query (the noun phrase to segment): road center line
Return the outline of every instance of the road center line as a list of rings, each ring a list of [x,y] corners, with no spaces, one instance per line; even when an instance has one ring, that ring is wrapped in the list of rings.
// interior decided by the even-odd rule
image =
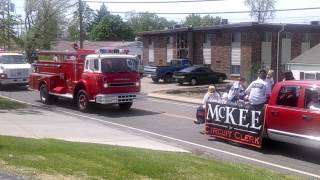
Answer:
[[[159,102],[171,104],[184,106],[187,107],[193,107],[194,108],[199,106],[197,105],[193,105],[182,103],[172,101],[168,100],[162,100],[154,98],[149,97],[148,100],[155,102]]]
[[[194,118],[183,116],[178,115],[174,114],[166,113],[162,113],[162,115],[173,117],[177,118],[186,119],[194,121],[196,119]]]
[[[300,174],[320,179],[320,175],[315,174],[300,170],[284,166],[270,162],[265,161],[250,157],[237,154],[227,151],[195,143],[175,138],[145,130],[140,129],[129,126],[124,125],[108,121],[83,115],[73,113],[57,109],[54,110],[56,111],[71,115],[89,119],[107,124],[111,124],[112,125],[129,129],[148,134],[152,135],[171,140],[183,143],[194,146],[203,148],[217,152],[240,158],[254,162],[282,169]],[[43,108],[41,106],[26,102],[15,99],[0,95],[0,97],[6,98],[14,101],[34,106]]]

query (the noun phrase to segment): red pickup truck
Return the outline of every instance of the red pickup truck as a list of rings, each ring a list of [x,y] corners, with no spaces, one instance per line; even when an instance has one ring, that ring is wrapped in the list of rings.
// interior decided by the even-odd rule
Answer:
[[[268,103],[262,111],[256,111],[248,108],[216,103],[208,103],[206,114],[206,133],[217,138],[219,138],[256,147],[261,147],[263,137],[278,141],[317,148],[320,148],[320,108],[319,96],[320,94],[320,81],[284,81],[276,84],[273,90]]]

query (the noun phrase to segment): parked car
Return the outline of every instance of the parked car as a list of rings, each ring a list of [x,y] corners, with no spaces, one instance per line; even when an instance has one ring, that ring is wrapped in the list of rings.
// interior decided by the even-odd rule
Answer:
[[[29,77],[32,71],[31,66],[26,60],[26,59],[22,54],[16,53],[0,52],[0,86],[5,85],[27,85],[29,81]]]
[[[157,82],[161,79],[162,79],[167,83],[172,81],[173,73],[182,69],[192,66],[192,63],[187,59],[173,59],[175,60],[171,60],[170,64],[167,66],[144,66],[144,75],[150,78],[155,82]]]
[[[192,66],[194,67],[189,67],[181,70],[177,72],[175,72],[173,78],[177,79],[177,80],[179,84],[182,84],[186,82],[191,83],[189,84],[193,86],[199,83],[221,83],[227,78],[226,74],[218,72],[212,71],[210,68],[202,66]]]

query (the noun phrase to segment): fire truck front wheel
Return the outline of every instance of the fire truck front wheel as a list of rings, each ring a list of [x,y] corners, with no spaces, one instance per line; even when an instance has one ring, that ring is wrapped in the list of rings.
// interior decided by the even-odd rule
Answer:
[[[78,93],[77,98],[77,103],[78,109],[82,112],[88,112],[89,108],[90,108],[90,104],[89,99],[86,92],[84,90],[80,90]]]
[[[40,87],[40,99],[42,103],[46,104],[50,104],[52,100],[52,97],[49,93],[49,92],[48,88],[46,84],[42,84]]]
[[[127,102],[125,103],[121,103],[119,104],[119,108],[122,110],[129,110],[131,107],[133,103],[134,102]]]

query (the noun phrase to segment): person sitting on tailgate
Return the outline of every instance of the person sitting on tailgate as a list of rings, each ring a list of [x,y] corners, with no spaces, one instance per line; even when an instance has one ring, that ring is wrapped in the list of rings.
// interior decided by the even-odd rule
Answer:
[[[311,97],[311,101],[308,103],[307,108],[311,110],[318,111],[320,111],[320,107],[319,96],[317,92],[312,92]]]
[[[208,91],[205,95],[202,102],[204,109],[205,107],[207,102],[220,102],[221,100],[220,94],[217,92],[215,86],[210,86],[208,87]]]
[[[215,102],[220,103],[221,99],[220,95],[216,90],[215,86],[209,86],[208,90],[204,97],[202,101],[202,105],[198,107],[197,112],[205,112],[206,106],[207,103],[210,102]],[[204,123],[204,119],[201,119],[201,120],[197,118],[194,122],[196,124]]]
[[[233,83],[233,84],[229,91],[228,96],[228,101],[232,103],[234,103],[238,101],[239,99],[243,99],[245,95],[244,90],[245,92],[245,83],[246,79],[244,78],[239,78],[239,81]]]

